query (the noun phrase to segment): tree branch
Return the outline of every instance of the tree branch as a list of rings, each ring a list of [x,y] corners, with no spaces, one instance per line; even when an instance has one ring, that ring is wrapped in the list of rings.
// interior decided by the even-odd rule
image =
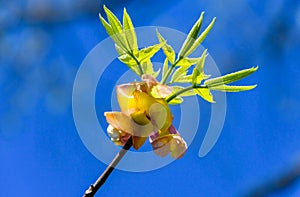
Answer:
[[[129,138],[129,139],[123,147],[110,163],[105,170],[101,175],[96,181],[94,184],[93,184],[86,190],[84,195],[82,196],[85,197],[93,197],[99,189],[105,182],[111,173],[115,168],[126,153],[131,147],[132,145],[132,137]]]

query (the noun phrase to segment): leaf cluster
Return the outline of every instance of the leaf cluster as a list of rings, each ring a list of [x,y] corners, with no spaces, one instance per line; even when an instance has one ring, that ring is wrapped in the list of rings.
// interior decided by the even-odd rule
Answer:
[[[213,103],[214,101],[211,91],[236,92],[250,90],[256,87],[256,85],[243,86],[227,85],[244,78],[250,75],[256,71],[259,67],[254,67],[242,70],[218,77],[214,78],[210,78],[211,76],[204,73],[205,62],[208,55],[207,49],[203,51],[200,57],[189,57],[202,43],[215,24],[216,18],[213,18],[207,27],[201,32],[201,29],[204,16],[204,12],[202,12],[199,18],[195,23],[189,32],[178,54],[176,54],[173,48],[168,44],[166,39],[157,31],[157,36],[159,43],[145,48],[139,49],[135,30],[132,21],[125,8],[123,14],[123,25],[118,19],[108,8],[104,6],[104,9],[107,16],[107,22],[100,14],[100,19],[107,32],[111,37],[114,40],[116,49],[119,55],[119,60],[125,64],[136,73],[140,77],[144,74],[149,74],[156,78],[160,74],[160,70],[154,71],[151,59],[160,49],[164,52],[165,58],[162,70],[161,77],[162,79],[160,83],[168,85],[172,87],[172,94],[167,97],[166,100],[169,104],[179,104],[183,102],[183,97],[188,96],[198,95],[207,101]]]

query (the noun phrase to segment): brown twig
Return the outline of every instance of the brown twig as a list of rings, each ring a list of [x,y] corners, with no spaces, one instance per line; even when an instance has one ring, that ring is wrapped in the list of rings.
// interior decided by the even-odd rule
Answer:
[[[86,190],[84,195],[82,196],[85,197],[93,197],[99,189],[105,182],[111,173],[115,168],[126,153],[131,147],[132,145],[132,138],[129,138],[129,139],[123,147],[110,163],[105,170],[101,175],[96,181],[94,184],[93,184]]]

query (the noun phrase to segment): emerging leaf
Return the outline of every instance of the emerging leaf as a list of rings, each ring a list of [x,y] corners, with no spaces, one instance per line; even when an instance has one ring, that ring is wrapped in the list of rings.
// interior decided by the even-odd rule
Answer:
[[[208,78],[208,76],[204,74],[204,68],[205,60],[207,56],[207,48],[202,54],[202,56],[201,56],[199,61],[197,63],[193,71],[192,78],[192,84],[194,85],[199,84],[206,78]]]
[[[99,12],[99,18],[102,24],[106,30],[106,32],[109,33],[107,34],[111,36],[114,34],[114,30],[113,32],[111,25],[110,27],[110,23],[109,25],[101,15]]]
[[[258,85],[244,86],[234,86],[222,85],[220,86],[213,87],[210,89],[214,90],[226,92],[237,92],[250,90],[255,88]]]
[[[119,56],[121,56],[127,53],[126,52],[126,51],[119,46],[120,45],[115,44],[116,51],[118,52]]]
[[[178,86],[172,86],[172,93],[175,94],[185,89],[186,89],[186,87]],[[196,93],[192,90],[194,89],[189,89],[191,90],[185,91],[186,92],[180,94],[181,97],[190,96],[194,96]]]
[[[190,55],[193,51],[195,51],[198,47],[203,41],[205,39],[212,28],[215,22],[216,18],[216,16],[208,26],[201,34],[196,40],[193,44],[188,50],[186,53],[186,56]]]
[[[173,105],[175,105],[180,104],[184,101],[182,97],[178,96],[176,97],[169,102],[168,103],[168,104]]]
[[[124,31],[126,39],[128,43],[130,49],[135,53],[138,51],[138,47],[136,34],[131,19],[126,10],[126,8],[124,8],[123,21]]]
[[[176,80],[176,83],[191,83],[192,81],[192,75],[185,75],[187,76],[183,76]]]
[[[159,75],[160,71],[160,68],[158,71],[154,71],[152,62],[149,60],[147,61],[146,61],[141,64],[142,66],[142,68],[144,72],[144,74],[150,75],[154,77],[155,78]]]
[[[173,64],[175,60],[175,52],[174,50],[170,45],[166,44],[162,47],[164,53],[170,62]],[[166,43],[166,41],[161,35],[158,31],[159,30],[156,30],[157,36],[159,40],[160,43]]]
[[[162,75],[162,79],[165,78],[166,73],[167,75],[168,67],[168,58],[166,58],[163,65]]]
[[[171,83],[174,83],[178,81],[182,78],[186,76],[187,71],[186,68],[180,67],[182,68],[177,68],[179,69],[175,70],[174,74],[173,74],[171,79]]]
[[[141,49],[138,54],[138,59],[142,64],[142,62],[150,60],[150,58],[154,56],[160,49],[165,43],[164,41],[164,43],[160,43],[146,48]]]
[[[211,103],[215,103],[215,100],[214,102],[213,97],[209,89],[207,88],[198,88],[194,89],[195,93],[202,97],[203,99]]]
[[[204,85],[205,85],[210,88],[222,85],[231,83],[239,80],[246,77],[255,72],[258,68],[258,65],[257,67],[253,67],[248,69],[246,69],[236,72],[228,74],[224,76],[219,77],[211,79],[205,81]]]
[[[125,64],[131,69],[138,75],[140,76],[141,74],[139,70],[137,62],[128,54],[125,54],[120,56],[119,55],[118,59]]]
[[[122,26],[120,22],[116,16],[105,6],[104,5],[104,10],[107,16],[107,18],[108,20],[114,35],[115,35],[117,40],[121,43],[122,48],[128,49],[129,47],[127,42],[126,41],[125,36],[123,32]]]
[[[188,56],[187,55],[186,53],[193,44],[197,38],[200,31],[201,26],[202,24],[204,12],[202,12],[199,18],[194,25],[190,31],[187,37],[182,46],[178,55],[179,58],[184,57]]]
[[[180,66],[185,68],[186,69],[187,69],[198,62],[201,61],[201,58],[190,58],[187,57],[180,59],[176,65],[176,66]]]
[[[106,31],[108,34],[114,41],[119,48],[125,51],[127,50],[125,49],[123,44],[119,38],[116,36],[120,36],[119,34],[115,34],[115,33],[112,28],[110,24],[107,23],[103,17],[99,14],[99,17],[102,24],[106,30]]]

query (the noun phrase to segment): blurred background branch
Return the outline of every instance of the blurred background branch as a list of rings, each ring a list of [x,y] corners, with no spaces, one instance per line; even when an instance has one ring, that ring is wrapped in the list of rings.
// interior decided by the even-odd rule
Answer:
[[[286,167],[285,169],[281,170],[283,172],[279,173],[277,173],[278,175],[277,176],[271,175],[275,178],[273,178],[266,182],[259,185],[247,194],[241,196],[248,197],[265,197],[273,195],[280,194],[286,196],[288,196],[289,191],[287,191],[293,187],[297,187],[297,181],[299,181],[300,177],[300,160],[297,160],[299,161],[293,163],[290,167]]]

